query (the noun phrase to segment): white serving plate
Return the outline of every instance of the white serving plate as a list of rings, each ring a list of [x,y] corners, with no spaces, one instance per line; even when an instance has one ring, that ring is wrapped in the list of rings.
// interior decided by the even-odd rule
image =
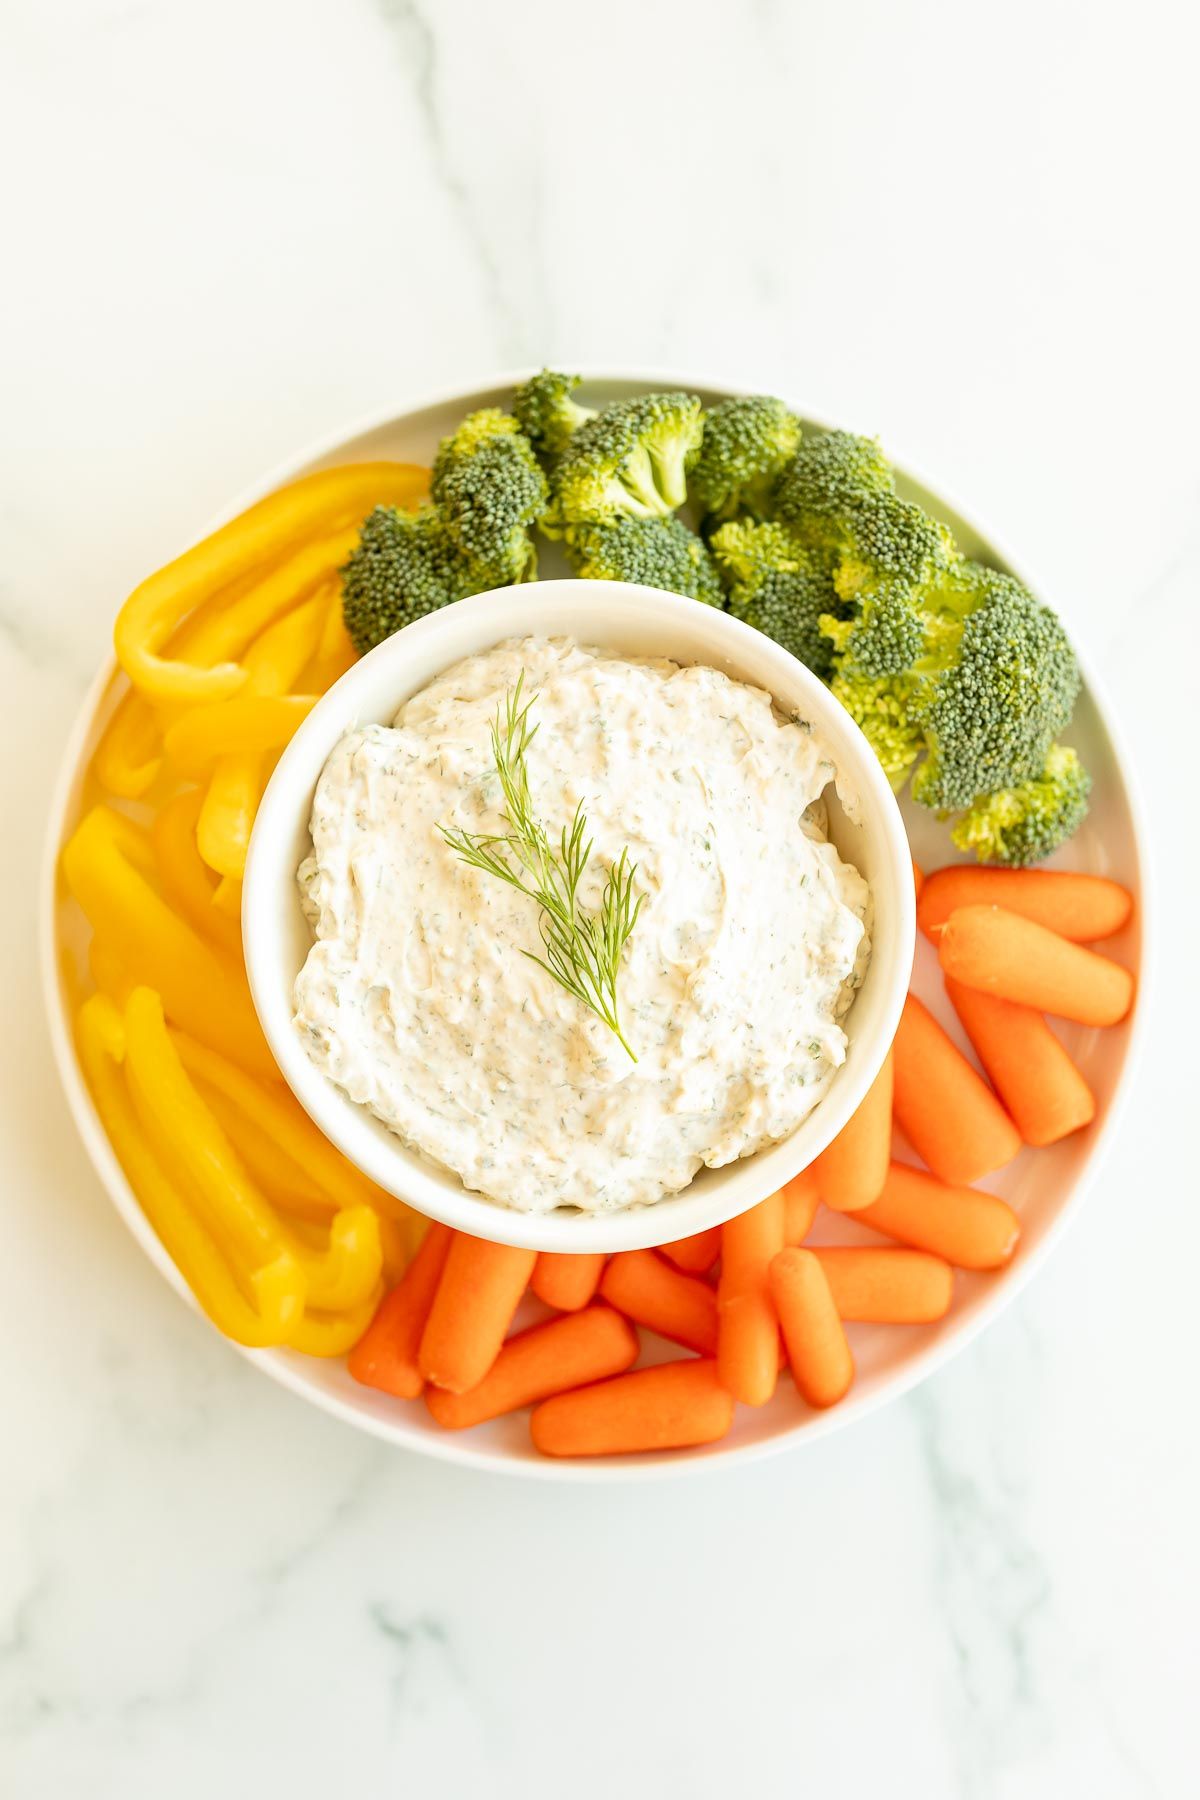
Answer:
[[[937,1327],[849,1327],[859,1376],[847,1400],[827,1413],[808,1412],[785,1379],[772,1405],[758,1410],[739,1408],[732,1433],[723,1442],[685,1453],[561,1463],[535,1455],[522,1413],[457,1435],[434,1426],[421,1405],[404,1404],[353,1383],[342,1364],[307,1358],[290,1351],[240,1351],[276,1380],[330,1413],[393,1444],[474,1466],[551,1479],[620,1480],[723,1466],[817,1439],[864,1416],[925,1378],[966,1344],[1010,1302],[1047,1256],[1076,1212],[1113,1128],[1144,1010],[1147,966],[1142,924],[1148,910],[1148,871],[1132,774],[1111,715],[1084,662],[1085,684],[1069,737],[1094,773],[1090,819],[1052,865],[1111,875],[1133,889],[1137,903],[1130,925],[1107,949],[1140,970],[1142,995],[1129,1022],[1106,1032],[1065,1024],[1061,1036],[1096,1093],[1098,1112],[1092,1127],[1047,1150],[1027,1151],[986,1185],[1010,1200],[1022,1215],[1022,1242],[1012,1266],[993,1276],[958,1275],[952,1312]],[[44,988],[54,1052],[72,1115],[102,1181],[121,1216],[148,1257],[189,1306],[190,1293],[147,1222],[99,1125],[75,1055],[71,1022],[74,1005],[86,987],[86,926],[59,881],[58,851],[82,809],[85,767],[104,724],[125,688],[112,660],[96,676],[68,740],[48,822],[40,907],[40,945]],[[428,463],[439,440],[469,409],[506,402],[522,371],[481,386],[461,389],[342,432],[273,471],[229,508],[228,518],[286,480],[336,462],[382,457]],[[933,488],[895,459],[901,490],[946,520],[964,550],[1013,571],[1040,593],[1036,580]],[[663,370],[587,371],[585,395],[599,402],[649,388],[684,387],[711,402],[743,390]],[[915,859],[929,868],[953,860],[947,832],[931,815],[904,803]],[[933,951],[919,941],[913,984],[965,1050],[966,1043],[944,996]],[[862,1227],[822,1214],[814,1241],[882,1241]],[[547,557],[544,573],[559,572]]]

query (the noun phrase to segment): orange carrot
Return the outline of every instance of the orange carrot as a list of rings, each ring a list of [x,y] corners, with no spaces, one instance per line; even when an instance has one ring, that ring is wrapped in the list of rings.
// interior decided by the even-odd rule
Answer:
[[[1089,1086],[1040,1012],[984,993],[946,977],[946,991],[988,1075],[1026,1143],[1036,1146],[1048,1146],[1089,1123],[1095,1115],[1095,1101]]]
[[[621,1313],[649,1329],[702,1354],[713,1355],[717,1344],[717,1301],[713,1289],[703,1281],[682,1273],[649,1249],[616,1254],[607,1265],[600,1286],[600,1294]]]
[[[918,921],[923,932],[935,939],[953,911],[965,906],[977,904],[998,905],[1040,924],[1073,941],[1084,942],[1108,936],[1122,929],[1130,917],[1133,903],[1129,890],[1106,878],[1074,872],[953,866],[930,873],[919,896]]]
[[[858,1108],[836,1138],[816,1160],[816,1179],[821,1200],[833,1210],[850,1213],[870,1203],[882,1190],[890,1160],[893,1098],[893,1058],[891,1050]]]
[[[530,1284],[534,1294],[546,1304],[565,1312],[577,1311],[587,1306],[594,1296],[606,1259],[602,1253],[580,1254],[543,1252],[538,1254]]]
[[[912,865],[915,895],[919,902],[925,885],[926,877],[913,858]]]
[[[781,1327],[795,1384],[810,1406],[825,1408],[842,1400],[855,1378],[852,1354],[823,1268],[813,1251],[790,1246],[774,1258],[770,1266],[770,1289]]]
[[[1006,1164],[1020,1150],[1021,1136],[991,1090],[961,1054],[923,1004],[911,993],[906,1000],[894,1047],[894,1111],[902,1130],[923,1161],[944,1181],[968,1184]]]
[[[780,1191],[723,1226],[721,1275],[718,1290],[718,1366],[722,1383],[735,1398],[749,1405],[762,1405],[773,1395],[778,1375],[778,1325],[769,1289],[769,1264],[784,1246],[784,1202]]]
[[[945,973],[966,985],[1036,1009],[1098,1027],[1115,1025],[1127,1016],[1133,1000],[1134,982],[1131,972],[1114,961],[1066,939],[1041,924],[995,906],[971,905],[954,910],[941,930],[938,955]]]
[[[494,1363],[533,1270],[537,1253],[455,1232],[420,1343],[418,1362],[424,1379],[455,1394],[477,1386]]]
[[[435,1421],[449,1429],[466,1428],[562,1392],[621,1373],[635,1363],[639,1348],[637,1333],[626,1320],[607,1306],[591,1305],[572,1315],[544,1322],[510,1338],[501,1349],[490,1371],[476,1387],[458,1395],[433,1388],[426,1389],[426,1404]]]
[[[454,1235],[449,1227],[434,1222],[398,1285],[385,1296],[365,1334],[350,1352],[346,1363],[350,1374],[356,1381],[407,1400],[418,1397],[425,1383],[418,1364],[419,1344]]]
[[[532,1413],[531,1429],[534,1446],[545,1455],[560,1456],[623,1454],[689,1447],[715,1441],[726,1435],[732,1423],[734,1402],[718,1381],[713,1360],[687,1359],[633,1372],[545,1400]]]
[[[821,1247],[813,1249],[826,1275],[840,1317],[846,1321],[898,1324],[921,1324],[935,1321],[946,1315],[952,1298],[953,1274],[950,1265],[940,1257],[919,1250],[851,1246]]]
[[[707,1274],[715,1264],[720,1253],[721,1232],[719,1227],[713,1227],[690,1236],[667,1243],[660,1247],[663,1255],[684,1272],[696,1275]]]
[[[801,1244],[811,1229],[820,1201],[816,1167],[811,1164],[782,1188],[784,1215],[784,1244],[789,1246]]]
[[[980,1270],[998,1268],[1010,1260],[1019,1238],[1019,1221],[1013,1209],[996,1196],[968,1187],[944,1184],[928,1174],[894,1161],[882,1197],[855,1217],[886,1236],[941,1257],[957,1267]]]

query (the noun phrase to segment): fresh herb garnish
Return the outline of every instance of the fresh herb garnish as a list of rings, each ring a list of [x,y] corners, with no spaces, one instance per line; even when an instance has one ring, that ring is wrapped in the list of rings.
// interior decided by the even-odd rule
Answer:
[[[625,848],[608,873],[597,911],[587,911],[580,902],[578,890],[592,850],[582,801],[556,847],[533,811],[525,757],[539,727],[528,723],[534,697],[522,706],[523,673],[492,721],[492,752],[510,832],[502,835],[479,835],[440,825],[443,838],[463,861],[508,883],[538,903],[544,956],[525,950],[521,952],[600,1018],[612,1030],[633,1062],[638,1061],[619,1023],[617,981],[620,959],[638,918],[644,895],[633,896],[635,868]]]

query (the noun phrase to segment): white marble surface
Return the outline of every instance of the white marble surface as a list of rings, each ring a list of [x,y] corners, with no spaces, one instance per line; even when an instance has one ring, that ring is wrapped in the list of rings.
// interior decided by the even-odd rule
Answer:
[[[1197,1557],[1195,1055],[1194,903],[1200,476],[1197,454],[1195,9],[1183,2],[951,4],[951,0],[693,0],[689,6],[475,0],[7,0],[0,14],[9,263],[3,283],[0,676],[5,835],[0,1302],[0,1792],[14,1800],[246,1794],[413,1796],[916,1794],[990,1800],[1180,1796],[1196,1792]],[[1161,984],[1124,1134],[1065,1248],[994,1330],[912,1397],[815,1450],[695,1484],[566,1490],[468,1475],[362,1442],[260,1379],[158,1283],[114,1216],[64,1119],[39,1015],[31,874],[57,750],[124,590],[266,466],[347,419],[498,367],[538,359],[677,364],[775,388],[935,471],[1041,571],[1106,676],[1141,766],[1159,864]]]

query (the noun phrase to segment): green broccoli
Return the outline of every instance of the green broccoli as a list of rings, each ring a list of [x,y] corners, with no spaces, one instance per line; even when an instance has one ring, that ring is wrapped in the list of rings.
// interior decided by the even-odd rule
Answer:
[[[626,516],[609,523],[574,526],[567,531],[565,548],[574,573],[585,578],[620,580],[662,589],[720,607],[723,599],[721,582],[712,555],[701,539],[678,518],[633,518]]]
[[[894,495],[882,494],[864,500],[846,513],[833,581],[839,598],[855,606],[853,620],[831,632],[838,649],[846,652],[865,675],[880,676],[902,673],[916,661],[924,648],[924,627],[919,607],[922,593],[951,565],[956,555],[949,532],[919,507]]]
[[[979,861],[1020,867],[1042,860],[1073,835],[1087,814],[1091,780],[1073,748],[1058,744],[1051,745],[1040,773],[1014,786],[1000,789],[978,800],[952,827],[951,838],[960,850],[973,852]]]
[[[837,667],[830,684],[831,691],[863,731],[894,789],[901,788],[924,747],[923,733],[914,716],[913,707],[918,685],[913,677],[905,674],[877,677],[868,676],[850,666]]]
[[[497,409],[484,409],[468,416],[440,445],[432,468],[432,500],[465,564],[469,593],[506,586],[536,577],[536,551],[530,530],[545,508],[548,497],[545,476],[515,418]]]
[[[685,501],[687,474],[699,452],[703,428],[700,400],[684,393],[655,393],[611,404],[574,431],[553,471],[551,505],[541,525],[548,535],[560,535],[568,526],[610,522],[624,515],[637,518],[666,517]]]
[[[780,475],[794,458],[801,440],[800,422],[781,400],[761,394],[723,401],[705,414],[700,454],[691,473],[691,495],[713,525],[744,512],[760,519],[769,515],[774,489]]]
[[[797,528],[807,543],[841,549],[845,546],[845,517],[867,499],[895,493],[894,474],[877,441],[836,430],[806,437],[792,462],[780,477],[775,494],[776,516]]]
[[[729,587],[729,611],[769,636],[823,678],[832,670],[833,647],[822,627],[823,619],[834,616],[840,603],[832,582],[832,561],[827,555],[807,550],[785,526],[746,519],[724,523],[713,534],[710,545]]]
[[[929,752],[913,781],[913,798],[936,811],[972,806],[977,797],[1012,788],[1039,774],[1053,741],[1069,722],[1081,682],[1075,655],[1057,617],[1012,577],[966,562],[927,597],[926,653],[916,666],[925,691],[917,709]]]
[[[570,438],[579,427],[596,416],[594,409],[583,407],[571,397],[581,378],[577,375],[569,375],[545,369],[514,391],[512,412],[540,460],[545,464],[552,462],[565,448]]]
[[[470,593],[464,566],[448,535],[444,523],[432,507],[409,513],[380,505],[365,519],[357,546],[343,569],[343,614],[346,628],[356,650],[362,655],[411,622]]]

